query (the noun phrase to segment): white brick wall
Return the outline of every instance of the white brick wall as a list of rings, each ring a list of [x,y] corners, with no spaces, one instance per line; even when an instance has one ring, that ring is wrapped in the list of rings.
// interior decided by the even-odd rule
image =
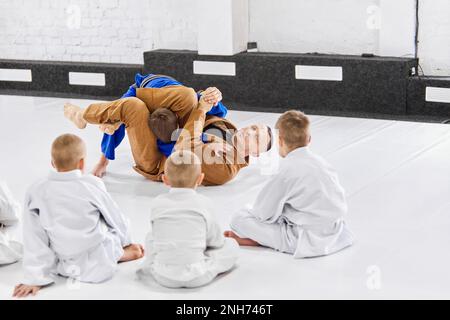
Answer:
[[[20,59],[134,63],[143,63],[143,51],[159,48],[187,49],[196,50],[197,26],[195,15],[196,9],[194,1],[163,0],[0,0],[0,57],[7,59]]]
[[[257,41],[261,51],[305,52],[313,52],[343,54],[360,54],[364,52],[374,52],[378,50],[378,33],[376,29],[366,27],[369,16],[366,9],[377,4],[377,0],[301,0],[250,0],[250,40]]]
[[[406,26],[407,30],[415,27],[415,0],[403,1],[409,5],[383,6],[382,2],[398,2],[398,0],[250,0],[250,40],[258,42],[260,50],[265,51],[292,52],[311,52],[349,54],[359,54],[366,52],[383,55],[383,52],[397,52],[396,56],[414,56],[414,32],[404,33],[405,21],[412,21],[411,26]],[[450,76],[450,0],[420,0],[420,33],[419,56],[425,75],[441,75]],[[389,37],[389,41],[394,48],[385,47],[380,49],[380,36],[383,25],[383,16],[386,18],[393,17],[392,21],[385,23],[384,36]],[[407,44],[397,49],[397,44],[403,42]],[[396,11],[383,13],[383,8]],[[395,15],[399,17],[396,22]]]
[[[420,18],[421,24],[419,38],[420,43],[419,50],[419,56],[421,59],[421,64],[426,74],[430,75],[445,76],[450,76],[450,0],[420,0]]]
[[[198,0],[0,0],[0,58],[15,59],[84,61],[103,62],[142,63],[144,51],[158,48],[197,50],[198,14],[201,10]],[[364,52],[380,53],[380,31],[367,25],[374,21],[382,0],[248,0],[250,4],[249,35],[251,41],[257,41],[261,51],[338,53],[343,54],[360,54]],[[421,0],[421,27],[419,55],[426,75],[450,75],[450,0]],[[412,14],[399,6],[398,15]],[[404,40],[405,34],[393,35],[394,39]],[[409,49],[397,55],[412,56]],[[406,39],[409,43],[415,39]]]

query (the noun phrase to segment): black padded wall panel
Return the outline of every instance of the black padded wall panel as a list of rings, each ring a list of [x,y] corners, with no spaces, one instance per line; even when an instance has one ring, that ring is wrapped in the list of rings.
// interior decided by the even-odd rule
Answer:
[[[408,97],[408,108],[407,113],[410,115],[417,115],[436,116],[441,117],[450,118],[450,103],[428,102],[426,100],[426,88],[429,87],[450,88],[450,78],[446,80],[442,79],[434,78],[422,78],[416,77],[409,80]]]
[[[28,95],[51,95],[80,96],[104,98],[116,98],[121,96],[128,88],[130,84],[134,81],[134,77],[137,72],[142,72],[142,65],[115,64],[75,62],[30,61],[0,60],[0,68],[9,69],[30,69],[32,72],[32,82],[0,81],[0,93],[14,93],[21,92]],[[106,86],[69,85],[69,72],[105,73]]]
[[[228,101],[248,105],[261,110],[284,110],[288,108],[298,108],[312,110],[333,112],[338,111],[392,114],[397,115],[406,114],[408,81],[411,69],[417,65],[417,61],[413,59],[376,57],[368,58],[353,56],[263,53],[243,53],[228,57],[218,56],[200,56],[194,51],[185,51],[158,50],[144,53],[146,72],[169,74],[188,85],[198,89],[214,86],[219,87]],[[295,79],[295,65],[332,66],[339,66],[343,68],[343,81],[317,81]],[[195,60],[205,61],[236,62],[236,76],[197,75],[193,73],[193,64]]]

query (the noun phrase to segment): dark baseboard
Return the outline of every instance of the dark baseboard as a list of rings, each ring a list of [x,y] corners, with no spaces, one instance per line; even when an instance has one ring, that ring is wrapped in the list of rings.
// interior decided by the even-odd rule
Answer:
[[[434,122],[441,122],[450,118],[450,104],[426,102],[425,97],[426,88],[430,86],[450,88],[450,80],[410,76],[412,68],[417,67],[418,60],[407,58],[346,56],[336,55],[263,53],[243,53],[232,56],[199,56],[196,51],[157,50],[144,53],[145,65],[68,62],[0,60],[0,68],[11,69],[31,69],[33,77],[33,82],[0,81],[0,94],[110,100],[119,98],[134,81],[135,73],[154,73],[170,75],[185,84],[198,90],[211,86],[219,87],[223,93],[229,107],[234,110],[269,112],[283,112],[289,109],[300,109],[311,114],[335,116]],[[295,65],[320,66],[335,66],[342,67],[343,81],[325,81],[299,80],[295,78]],[[236,70],[235,76],[193,74],[193,61],[205,61],[234,62]],[[105,86],[70,85],[68,72],[105,73]]]
[[[34,94],[39,95],[48,95],[49,92],[51,96],[57,95],[87,97],[120,97],[134,81],[135,74],[142,71],[142,65],[117,64],[99,63],[71,62],[35,61],[0,60],[0,68],[9,69],[29,69],[32,73],[32,82],[0,81],[0,91],[8,93],[9,92],[22,93],[26,95]],[[105,86],[76,85],[71,85],[69,82],[69,72],[98,73],[104,73],[105,77]]]
[[[62,93],[47,91],[30,91],[7,89],[0,89],[0,95],[20,96],[41,97],[53,97],[57,98],[78,99],[83,99],[103,101],[110,101],[118,99],[121,95],[111,96],[106,96],[92,95],[80,93]]]
[[[258,53],[243,53],[228,57],[218,56],[199,56],[197,52],[189,51],[157,50],[144,53],[145,72],[168,74],[197,89],[212,86],[220,87],[226,98],[232,101],[257,107],[261,112],[273,108],[282,109],[298,108],[308,110],[325,110],[331,112],[355,112],[406,115],[408,82],[412,68],[417,67],[417,60],[408,58],[393,58],[377,57],[367,58],[356,56],[305,54]],[[295,65],[320,66],[333,66],[342,67],[343,73],[343,81],[323,81],[299,80],[295,78]],[[203,75],[193,74],[193,61],[207,61],[234,62],[236,66],[236,76]]]
[[[410,80],[408,86],[408,108],[407,113],[411,115],[422,115],[443,117],[450,120],[450,103],[429,102],[425,100],[427,87],[450,88],[450,76],[448,79],[444,79],[429,77],[416,77],[411,79]]]

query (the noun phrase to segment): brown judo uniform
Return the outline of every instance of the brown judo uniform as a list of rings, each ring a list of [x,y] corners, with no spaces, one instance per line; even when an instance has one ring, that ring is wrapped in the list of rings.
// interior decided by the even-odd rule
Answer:
[[[197,95],[193,89],[182,86],[173,86],[163,88],[147,88],[137,89],[137,98],[125,98],[110,102],[92,104],[84,111],[84,119],[90,124],[112,124],[120,122],[125,124],[135,163],[134,169],[140,174],[154,181],[161,181],[166,157],[158,150],[156,138],[148,125],[149,114],[159,108],[167,108],[177,114],[180,126],[185,129],[176,144],[175,149],[189,149],[193,151],[202,159],[202,170],[205,175],[203,185],[222,185],[233,179],[242,168],[248,166],[248,158],[239,157],[236,147],[232,146],[234,152],[229,153],[212,162],[209,156],[205,159],[204,154],[210,154],[208,147],[209,143],[202,143],[201,136],[203,129],[212,126],[220,130],[236,130],[235,126],[228,120],[213,116],[206,115],[204,111],[197,109],[198,100]],[[210,137],[211,142],[227,143],[218,137]]]

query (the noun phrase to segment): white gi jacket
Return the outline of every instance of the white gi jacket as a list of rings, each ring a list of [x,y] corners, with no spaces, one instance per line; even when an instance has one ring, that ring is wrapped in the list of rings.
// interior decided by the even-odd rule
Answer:
[[[98,178],[92,175],[84,175],[78,170],[63,173],[51,172],[47,178],[31,186],[27,193],[24,208],[23,224],[24,250],[23,266],[25,275],[24,285],[46,285],[53,282],[52,275],[58,274],[85,282],[98,283],[109,279],[113,276],[118,261],[123,254],[123,247],[130,244],[129,226],[128,221],[106,190],[104,183]]]
[[[199,194],[194,189],[172,188],[169,193],[156,197],[151,207],[151,219],[152,231],[147,235],[146,247],[147,257],[139,274],[144,277],[150,275],[159,283],[167,287],[196,287],[204,285],[210,282],[219,274],[230,270],[237,260],[238,246],[234,239],[225,239],[219,226],[214,219],[213,206],[209,199]]]
[[[6,183],[0,181],[0,226],[0,250],[0,265],[13,263],[18,261],[22,255],[22,246],[19,242],[12,240],[11,229],[16,227],[19,221],[18,218],[21,209],[19,204],[13,197]]]
[[[352,244],[353,238],[344,221],[344,217],[347,212],[347,204],[344,191],[339,182],[337,174],[325,160],[314,154],[307,146],[295,150],[288,154],[281,162],[279,173],[268,182],[258,196],[253,208],[247,208],[237,213],[232,220],[232,228],[242,237],[248,237],[264,245],[286,252],[294,254],[294,258],[302,258],[326,255],[336,252]],[[280,224],[281,237],[269,237],[269,232],[273,231],[273,224]],[[267,239],[263,236],[266,228]]]

